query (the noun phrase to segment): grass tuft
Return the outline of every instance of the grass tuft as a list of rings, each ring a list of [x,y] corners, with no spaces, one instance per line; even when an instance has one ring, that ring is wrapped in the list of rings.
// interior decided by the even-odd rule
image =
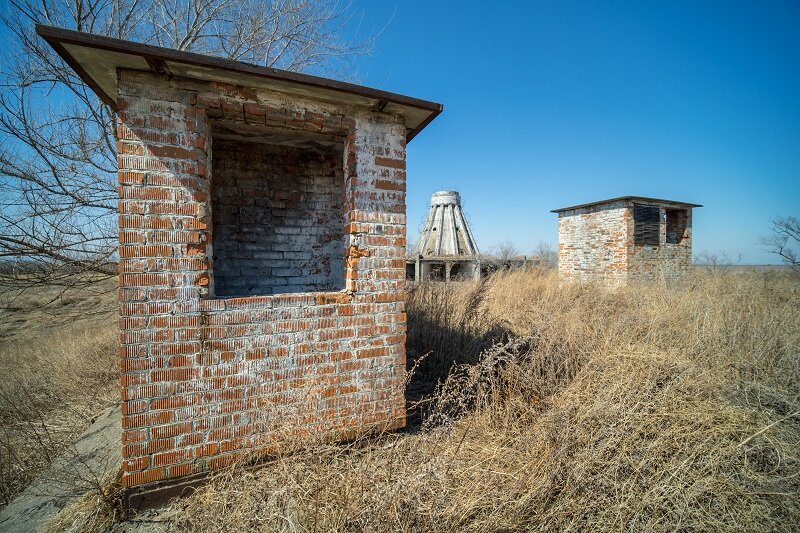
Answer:
[[[290,452],[254,469],[248,462],[212,474],[210,482],[161,515],[174,529],[193,531],[412,531],[611,530],[792,531],[800,518],[800,279],[782,271],[699,270],[679,286],[655,284],[608,290],[592,285],[560,285],[552,271],[502,272],[478,283],[421,284],[410,290],[407,301],[410,429],[344,444],[296,442]],[[117,333],[109,313],[75,323],[28,312],[24,329],[7,329],[0,351],[7,373],[0,385],[0,477],[4,501],[17,493],[65,449],[118,394]],[[109,478],[59,514],[48,526],[51,531],[100,531],[120,520],[119,487]]]
[[[217,473],[206,486],[174,505],[173,519],[177,528],[193,531],[486,531],[591,529],[618,530],[789,531],[800,522],[800,365],[800,285],[796,278],[769,273],[698,273],[682,286],[644,285],[609,291],[593,286],[559,286],[552,271],[502,273],[478,284],[424,284],[413,289],[408,298],[410,367],[416,367],[408,388],[417,421],[410,432],[344,445],[312,445],[299,452],[278,458],[256,470],[237,467]]]

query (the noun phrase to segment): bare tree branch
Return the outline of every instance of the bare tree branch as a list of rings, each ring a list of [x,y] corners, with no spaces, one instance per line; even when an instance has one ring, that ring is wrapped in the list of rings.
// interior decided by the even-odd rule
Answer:
[[[0,294],[50,282],[80,289],[117,274],[117,196],[114,115],[35,32],[34,25],[39,23],[225,57],[267,66],[298,71],[321,70],[369,51],[371,39],[353,44],[342,38],[353,11],[350,4],[327,0],[9,0],[9,11],[0,15],[0,21],[8,30],[15,46],[7,70],[0,74]]]
[[[761,241],[768,251],[778,255],[786,265],[790,266],[794,270],[800,272],[800,220],[796,217],[791,216],[787,217],[779,217],[772,220],[772,235],[763,239]]]

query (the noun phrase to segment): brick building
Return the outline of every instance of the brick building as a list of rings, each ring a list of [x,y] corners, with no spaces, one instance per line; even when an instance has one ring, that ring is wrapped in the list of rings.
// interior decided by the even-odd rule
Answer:
[[[661,279],[673,280],[678,278],[692,266],[692,209],[701,206],[696,204],[632,196],[627,196],[553,210],[558,216],[558,261],[559,277],[572,281],[602,281],[610,285],[620,285],[630,281],[645,281]]]
[[[333,440],[365,431],[399,428],[405,425],[404,382],[406,317],[404,308],[406,143],[442,111],[439,104],[331,80],[49,27],[38,26],[38,32],[118,116],[120,365],[123,418],[123,484],[139,502],[151,491],[223,466],[248,451],[273,452],[287,439],[320,435]]]

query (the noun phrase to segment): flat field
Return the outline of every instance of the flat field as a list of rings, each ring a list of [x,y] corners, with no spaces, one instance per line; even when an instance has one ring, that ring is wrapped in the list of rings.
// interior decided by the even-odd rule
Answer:
[[[214,474],[208,484],[162,513],[173,529],[196,531],[536,531],[590,530],[639,531],[797,531],[800,519],[800,278],[786,270],[700,269],[679,285],[650,284],[609,291],[598,286],[560,286],[551,270],[500,273],[478,283],[420,284],[408,292],[409,430],[341,445],[311,443],[259,466],[241,465]],[[48,326],[46,338],[28,325],[0,344],[2,362],[18,385],[1,398],[4,494],[12,494],[26,478],[5,475],[19,465],[19,438],[33,426],[58,427],[66,410],[85,422],[116,394],[115,321],[111,314],[96,321]],[[53,528],[96,529],[102,521],[68,507]],[[27,392],[47,399],[37,411],[25,410]]]
[[[31,482],[89,426],[95,417],[119,399],[117,350],[118,336],[114,285],[113,280],[90,291],[64,293],[59,287],[40,286],[22,293],[4,293],[0,300],[0,366],[3,370],[0,382],[0,507],[4,506]]]

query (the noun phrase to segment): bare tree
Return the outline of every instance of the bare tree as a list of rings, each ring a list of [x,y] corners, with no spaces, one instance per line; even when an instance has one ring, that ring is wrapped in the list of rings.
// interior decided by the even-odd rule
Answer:
[[[416,258],[418,254],[418,246],[417,241],[412,241],[408,240],[406,246],[406,256],[409,258]]]
[[[491,250],[491,254],[494,258],[502,263],[507,262],[519,256],[520,255],[519,251],[513,242],[506,240],[495,245]]]
[[[794,271],[800,271],[800,220],[796,217],[791,216],[787,217],[779,217],[772,220],[772,235],[761,240],[769,251],[778,255],[786,265],[790,266]]]
[[[225,57],[288,70],[320,72],[340,67],[355,55],[369,51],[371,39],[352,44],[343,39],[344,30],[354,13],[349,4],[326,0],[9,0],[9,12],[0,15],[14,42],[14,51],[3,51],[8,60],[0,74],[0,280],[0,291],[18,291],[39,283],[84,288],[96,287],[97,281],[116,275],[116,163],[113,113],[34,32],[34,25],[39,23]]]
[[[538,259],[540,265],[550,268],[557,266],[558,260],[558,256],[557,252],[551,243],[544,241],[539,241],[539,242],[534,250],[534,254]]]
[[[515,244],[509,240],[505,240],[490,247],[485,253],[481,253],[480,257],[482,269],[490,273],[495,271],[511,269],[514,261],[520,255],[519,251]]]

